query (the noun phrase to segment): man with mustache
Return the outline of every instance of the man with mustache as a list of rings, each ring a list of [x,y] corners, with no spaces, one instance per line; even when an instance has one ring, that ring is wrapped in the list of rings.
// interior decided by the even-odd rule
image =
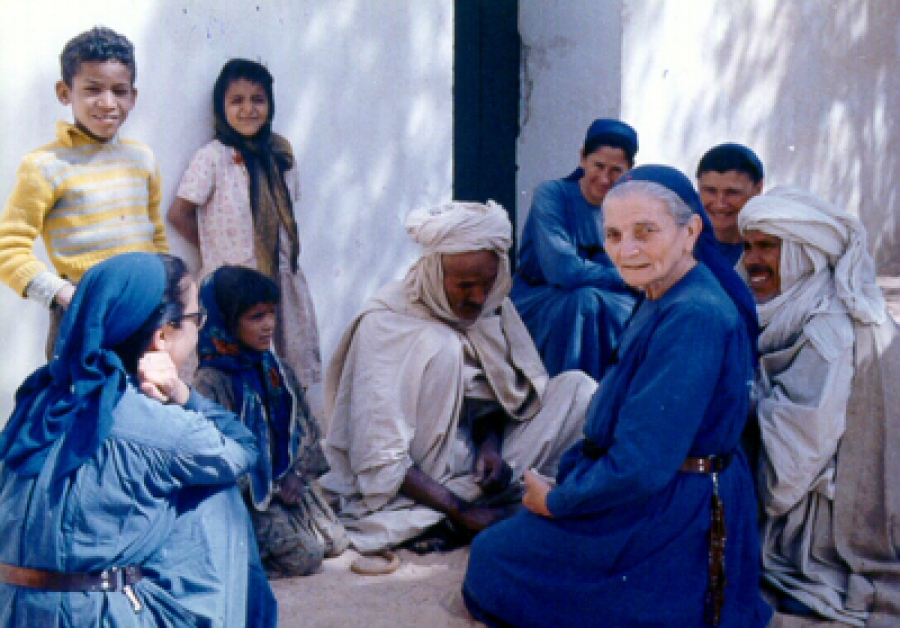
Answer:
[[[744,145],[733,143],[725,143],[712,148],[703,155],[697,167],[698,190],[703,204],[711,221],[720,252],[733,264],[737,264],[743,251],[743,245],[738,225],[738,215],[746,203],[753,197],[761,193],[764,181],[764,173],[763,164],[755,153]]]
[[[339,501],[339,515],[356,549],[366,554],[390,548],[425,534],[430,536],[439,522],[466,538],[511,514],[520,502],[519,478],[530,467],[545,475],[554,476],[559,457],[581,435],[586,407],[597,384],[580,371],[549,378],[527,330],[507,296],[511,283],[508,254],[513,230],[505,211],[497,204],[455,202],[409,213],[406,230],[424,250],[402,281],[387,285],[372,296],[342,338],[325,376],[325,403],[329,424],[325,451],[332,470],[319,481]]]
[[[762,563],[764,580],[780,613],[837,620],[851,626],[894,626],[900,613],[900,563],[897,558],[900,511],[900,455],[900,341],[876,280],[874,263],[866,249],[866,233],[858,219],[801,189],[780,187],[748,201],[737,219],[744,239],[743,270],[757,301],[761,333],[759,341],[760,365],[754,396],[761,440],[757,487],[762,509]]]

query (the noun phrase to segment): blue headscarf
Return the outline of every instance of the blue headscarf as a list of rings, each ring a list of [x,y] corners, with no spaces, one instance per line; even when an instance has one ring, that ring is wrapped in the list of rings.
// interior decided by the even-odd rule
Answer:
[[[97,264],[85,274],[64,317],[52,361],[29,376],[16,393],[16,406],[8,424],[0,435],[0,458],[8,468],[21,476],[31,477],[40,473],[51,449],[57,441],[63,440],[53,473],[53,479],[59,478],[76,469],[97,450],[111,432],[113,411],[126,389],[127,375],[120,359],[111,349],[137,331],[162,304],[166,283],[166,274],[163,262],[157,255],[149,253],[126,253]]]
[[[584,155],[590,154],[602,146],[610,146],[621,147],[630,162],[632,162],[638,150],[638,138],[636,130],[626,123],[615,119],[601,118],[593,121],[586,133],[582,151]],[[564,179],[568,181],[576,181],[584,177],[584,170],[579,166]]]
[[[706,213],[699,196],[689,179],[677,169],[661,165],[643,165],[631,170],[620,177],[613,188],[629,181],[646,181],[659,184],[676,193],[702,220],[703,228],[695,247],[694,253],[697,260],[707,266],[716,277],[737,308],[745,323],[753,350],[754,362],[757,356],[757,343],[759,328],[755,302],[748,286],[718,249],[712,225]]]

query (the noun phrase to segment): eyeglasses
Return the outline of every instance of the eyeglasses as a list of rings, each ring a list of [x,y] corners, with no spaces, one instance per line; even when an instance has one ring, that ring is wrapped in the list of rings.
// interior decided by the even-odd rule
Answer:
[[[184,314],[169,321],[170,323],[175,324],[188,319],[193,319],[198,329],[202,329],[208,319],[208,313],[204,308],[200,308],[198,311]]]

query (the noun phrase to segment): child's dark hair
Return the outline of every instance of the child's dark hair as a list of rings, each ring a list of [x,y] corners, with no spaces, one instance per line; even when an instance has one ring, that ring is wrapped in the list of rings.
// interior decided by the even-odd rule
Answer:
[[[234,82],[241,79],[261,85],[266,93],[269,103],[269,111],[267,126],[271,123],[274,115],[273,78],[267,68],[260,63],[245,59],[236,58],[228,61],[223,67],[214,85],[213,96],[213,108],[217,118],[222,121],[226,120],[224,109],[224,96],[230,85]]]
[[[72,82],[82,63],[89,62],[118,61],[127,67],[131,74],[131,82],[133,86],[136,76],[136,68],[134,52],[134,46],[127,38],[106,27],[97,26],[76,36],[66,44],[60,56],[62,78],[66,85],[72,88]]]
[[[171,322],[177,326],[181,324],[179,320],[184,313],[185,308],[184,297],[185,290],[184,279],[189,275],[187,266],[184,261],[177,257],[167,254],[158,254],[163,263],[166,277],[166,284],[162,301],[159,306],[138,329],[127,338],[112,349],[119,357],[128,373],[136,374],[138,361],[146,351],[156,330]]]
[[[705,153],[698,164],[696,175],[698,179],[706,172],[715,172],[723,174],[730,171],[735,171],[745,174],[750,178],[754,185],[759,183],[764,177],[763,164],[757,155],[749,148],[743,145],[734,143],[726,143],[714,147]]]
[[[245,267],[224,265],[215,271],[215,295],[217,304],[227,329],[232,335],[236,334],[239,320],[241,316],[253,307],[259,304],[279,304],[281,296],[280,290],[277,284],[269,278],[258,271]]]

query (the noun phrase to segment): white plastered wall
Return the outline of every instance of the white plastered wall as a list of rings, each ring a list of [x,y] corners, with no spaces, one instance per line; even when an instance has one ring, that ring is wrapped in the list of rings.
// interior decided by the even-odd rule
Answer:
[[[619,113],[622,76],[621,57],[621,0],[520,0],[520,32],[522,39],[522,59],[520,120],[521,127],[518,145],[517,226],[520,234],[528,214],[534,187],[542,181],[565,176],[577,166],[584,135],[591,122],[598,117],[617,117]]]
[[[275,76],[276,130],[292,142],[300,169],[304,198],[297,209],[303,247],[301,265],[305,268],[319,316],[325,360],[330,356],[341,333],[367,296],[379,286],[401,275],[416,253],[401,227],[404,214],[414,207],[449,199],[452,191],[452,112],[453,0],[295,0],[287,1],[191,0],[180,2],[150,0],[0,0],[0,199],[4,204],[14,184],[17,166],[25,153],[52,140],[56,119],[71,119],[70,111],[57,103],[53,87],[59,76],[58,56],[67,39],[99,23],[127,35],[136,46],[138,101],[121,134],[148,143],[156,153],[164,177],[163,207],[170,205],[178,181],[193,152],[212,137],[211,89],[222,64],[233,56],[263,61]],[[7,286],[0,286],[0,425],[10,415],[16,386],[43,361],[47,316],[43,309],[18,297]],[[196,269],[196,252],[169,230],[173,252],[186,257]]]
[[[728,140],[750,145],[765,163],[767,188],[777,184],[795,184],[815,192],[860,217],[868,230],[870,247],[878,260],[881,274],[897,274],[900,268],[897,246],[900,230],[897,215],[900,178],[900,140],[897,115],[900,110],[900,75],[897,71],[900,34],[900,3],[865,0],[824,1],[820,0],[625,0],[623,4],[622,115],[640,132],[641,150],[637,161],[667,163],[681,169],[693,178],[698,160],[709,147]]]

